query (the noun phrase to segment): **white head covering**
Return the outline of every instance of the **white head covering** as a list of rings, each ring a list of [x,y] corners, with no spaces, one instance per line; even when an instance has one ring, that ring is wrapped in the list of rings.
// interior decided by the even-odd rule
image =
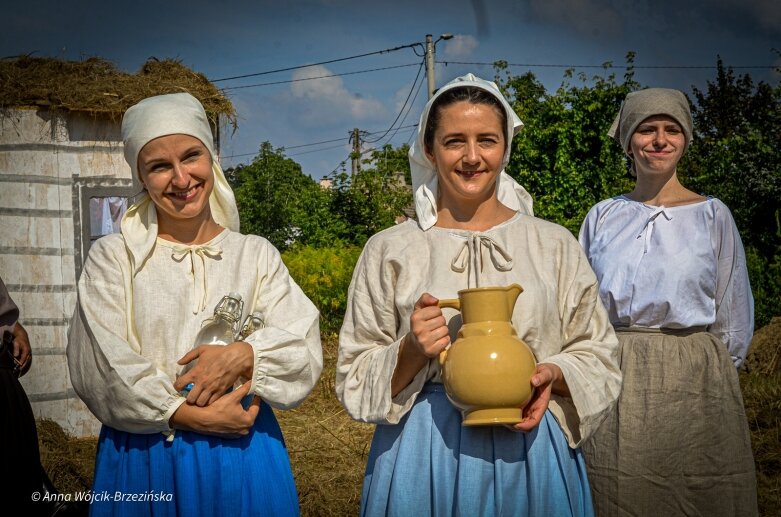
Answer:
[[[239,217],[233,193],[216,158],[211,130],[204,108],[198,100],[187,92],[155,96],[144,99],[128,109],[123,117],[121,130],[124,144],[124,154],[133,174],[138,174],[137,163],[139,152],[151,140],[167,135],[182,134],[195,137],[205,145],[211,156],[214,185],[209,201],[212,216],[217,223],[234,231],[239,231]],[[121,221],[121,231],[131,256],[134,274],[140,268],[153,249],[158,232],[156,208],[150,197],[146,193],[142,199],[128,209]]]
[[[437,222],[437,198],[438,178],[436,169],[426,155],[424,138],[430,110],[433,103],[444,91],[459,87],[472,87],[481,89],[493,95],[501,104],[506,112],[507,124],[505,133],[506,148],[501,171],[497,179],[497,193],[499,201],[506,206],[525,214],[533,215],[531,195],[503,170],[509,161],[512,139],[524,125],[499,90],[495,83],[483,80],[470,73],[453,80],[439,89],[426,105],[420,119],[417,138],[409,153],[413,192],[418,221],[422,229],[427,230]]]

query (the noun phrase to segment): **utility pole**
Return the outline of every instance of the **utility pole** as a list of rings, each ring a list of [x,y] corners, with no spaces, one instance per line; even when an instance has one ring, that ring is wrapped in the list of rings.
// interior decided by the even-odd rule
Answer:
[[[353,144],[352,159],[352,176],[355,176],[360,169],[361,144],[360,137],[360,133],[359,128],[354,128],[351,134],[350,140]]]
[[[428,99],[432,99],[435,89],[435,72],[434,68],[435,60],[435,46],[433,42],[433,38],[431,34],[426,34],[425,52],[426,74],[427,78],[428,94]]]
[[[431,34],[426,34],[425,47],[425,59],[428,93],[428,98],[431,99],[436,88],[435,79],[435,64],[436,44],[441,40],[448,40],[453,38],[453,35],[449,33],[444,33],[434,42]]]

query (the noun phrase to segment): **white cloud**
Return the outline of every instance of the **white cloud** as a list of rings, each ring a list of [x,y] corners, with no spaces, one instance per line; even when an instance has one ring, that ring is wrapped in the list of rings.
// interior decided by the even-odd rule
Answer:
[[[371,97],[365,97],[357,93],[350,92],[341,77],[325,77],[334,73],[322,65],[318,65],[295,71],[292,78],[297,81],[290,84],[290,92],[295,102],[300,104],[303,116],[308,117],[311,124],[321,120],[355,119],[360,120],[374,119],[385,114],[385,109],[381,102]],[[310,79],[323,77],[319,79]]]
[[[470,57],[475,49],[480,45],[477,39],[470,35],[465,35],[457,34],[450,40],[443,41],[438,44],[444,47],[442,54],[446,59],[458,60]]]

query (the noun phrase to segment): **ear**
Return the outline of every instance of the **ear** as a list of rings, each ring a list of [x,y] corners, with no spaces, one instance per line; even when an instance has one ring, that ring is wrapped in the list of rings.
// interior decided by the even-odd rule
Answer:
[[[433,165],[436,170],[436,162],[435,157],[427,148],[423,150],[425,155]]]

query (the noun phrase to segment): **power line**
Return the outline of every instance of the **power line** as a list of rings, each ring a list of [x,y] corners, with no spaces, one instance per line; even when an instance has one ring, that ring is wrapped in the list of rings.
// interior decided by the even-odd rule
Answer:
[[[401,121],[400,124],[403,124],[410,112],[413,106],[423,84],[423,80],[419,84],[411,103],[409,105],[407,111]],[[388,139],[385,143],[388,143],[393,140],[393,139],[401,128],[402,126],[400,125]]]
[[[705,65],[648,65],[644,66],[636,65],[615,65],[607,63],[602,65],[550,64],[510,63],[506,63],[507,66],[551,68],[597,68],[602,69],[607,68],[630,69],[628,68],[639,69],[717,69],[719,66]],[[464,65],[482,65],[493,66],[498,62],[472,62],[450,61],[438,61],[435,63],[447,65],[453,64]],[[747,65],[743,66],[729,66],[733,69],[774,69],[778,66],[768,65]]]
[[[342,142],[346,139],[342,137],[339,138],[304,144],[300,144],[292,146],[282,146],[278,148],[286,151],[294,149],[329,143]],[[246,153],[236,154],[219,157],[222,159],[226,159],[257,155],[258,151]],[[405,126],[399,126],[396,130],[416,128],[418,123]],[[378,134],[386,130],[377,130],[379,131],[364,132],[365,135],[371,135]],[[331,149],[337,147],[330,147],[311,151],[313,152]],[[296,155],[303,154],[301,153],[297,153]]]
[[[412,95],[413,91],[414,91],[424,65],[424,61],[421,61],[415,79],[402,107],[395,119],[385,133],[381,136],[373,140],[364,140],[365,143],[374,143],[382,139],[392,130],[394,125],[398,122]]]
[[[332,74],[307,78],[303,78],[255,84],[231,87],[222,88],[222,92],[255,87],[266,86],[312,80],[359,74],[400,68],[414,66],[418,65],[418,63],[411,63],[409,64],[397,65],[351,72]]]
[[[260,72],[210,80],[212,82],[218,82],[258,76],[299,69],[349,60],[375,55],[393,52],[396,51],[407,48],[412,48],[423,45],[420,43],[412,43],[414,44],[403,45],[388,49],[366,53],[362,54],[315,63],[284,68]]]

